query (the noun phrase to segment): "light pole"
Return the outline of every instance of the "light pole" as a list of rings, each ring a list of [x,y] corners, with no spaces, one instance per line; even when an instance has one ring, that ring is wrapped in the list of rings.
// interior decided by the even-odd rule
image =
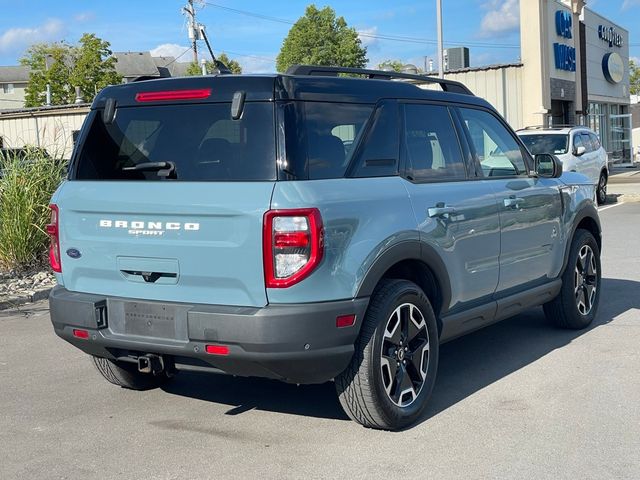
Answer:
[[[50,84],[48,80],[48,76],[47,74],[46,95],[46,104],[47,106],[51,106],[51,88]],[[48,71],[50,67],[50,62],[52,59],[52,55],[50,54],[46,54],[45,57],[45,72],[49,72]]]
[[[442,16],[442,9],[441,0],[436,0],[437,12],[437,40],[439,71],[439,77],[444,79],[444,70],[443,47],[443,39]]]

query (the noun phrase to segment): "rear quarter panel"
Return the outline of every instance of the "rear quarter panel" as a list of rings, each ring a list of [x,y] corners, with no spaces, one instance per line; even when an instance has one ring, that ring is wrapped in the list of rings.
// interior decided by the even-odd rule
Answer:
[[[271,209],[283,209],[317,207],[321,212],[325,233],[325,249],[322,263],[308,277],[297,284],[284,289],[267,289],[268,303],[290,303],[319,302],[353,298],[370,267],[381,254],[392,246],[410,240],[419,241],[419,235],[409,197],[400,177],[378,178],[348,178],[324,180],[277,182],[271,204]]]

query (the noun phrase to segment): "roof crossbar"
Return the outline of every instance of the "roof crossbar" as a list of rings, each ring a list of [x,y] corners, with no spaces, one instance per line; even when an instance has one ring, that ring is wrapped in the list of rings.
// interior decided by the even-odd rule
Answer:
[[[416,83],[431,84],[439,84],[443,91],[454,93],[469,95],[474,95],[465,85],[460,82],[422,75],[401,73],[393,71],[387,71],[345,67],[320,66],[304,65],[293,65],[286,72],[287,75],[326,76],[337,76],[340,74],[349,74],[362,75],[372,79],[384,79],[388,80],[397,79],[406,79],[416,81]]]

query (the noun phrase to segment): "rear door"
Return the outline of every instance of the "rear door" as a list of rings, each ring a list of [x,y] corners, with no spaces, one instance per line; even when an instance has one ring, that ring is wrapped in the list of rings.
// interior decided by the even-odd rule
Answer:
[[[468,165],[464,158],[466,143],[461,145],[450,109],[445,106],[421,103],[408,103],[403,105],[402,114],[404,125],[401,146],[407,188],[422,239],[444,262],[451,278],[451,304],[444,307],[454,311],[490,300],[498,283],[498,261],[500,245],[500,235],[498,211],[495,195],[490,185],[485,181],[473,179],[475,172],[468,173]]]
[[[101,112],[91,112],[81,146],[74,159],[70,177],[56,198],[60,212],[60,233],[63,281],[66,288],[75,291],[132,298],[178,302],[252,306],[266,305],[262,259],[262,225],[264,212],[268,210],[276,176],[273,102],[247,102],[240,120],[231,120],[230,103],[138,106],[118,108],[114,120],[105,122]]]
[[[500,243],[500,276],[496,293],[498,297],[507,295],[533,283],[544,283],[547,279],[556,277],[562,262],[562,239],[560,222],[562,209],[558,180],[530,177],[526,157],[516,138],[496,114],[487,110],[474,108],[460,108],[459,112],[468,132],[481,173],[493,189],[497,197],[501,228]]]
[[[593,142],[588,132],[581,132],[580,135],[582,139],[583,144],[587,150],[587,152],[584,156],[585,160],[586,175],[591,179],[593,183],[597,183],[599,178],[598,158],[598,154],[596,146]]]

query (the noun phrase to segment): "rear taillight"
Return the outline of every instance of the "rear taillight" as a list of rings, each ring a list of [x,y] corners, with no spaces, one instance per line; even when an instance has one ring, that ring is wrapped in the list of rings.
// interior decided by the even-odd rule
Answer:
[[[319,210],[315,208],[307,209],[277,210],[267,211],[264,216],[263,251],[265,282],[267,288],[285,288],[299,282],[310,274],[321,261],[323,254],[323,229],[322,220]]]
[[[49,253],[49,260],[52,271],[60,273],[62,270],[60,256],[59,231],[59,210],[56,204],[50,204],[51,214],[51,223],[46,226],[46,231],[50,238],[51,239]]]

